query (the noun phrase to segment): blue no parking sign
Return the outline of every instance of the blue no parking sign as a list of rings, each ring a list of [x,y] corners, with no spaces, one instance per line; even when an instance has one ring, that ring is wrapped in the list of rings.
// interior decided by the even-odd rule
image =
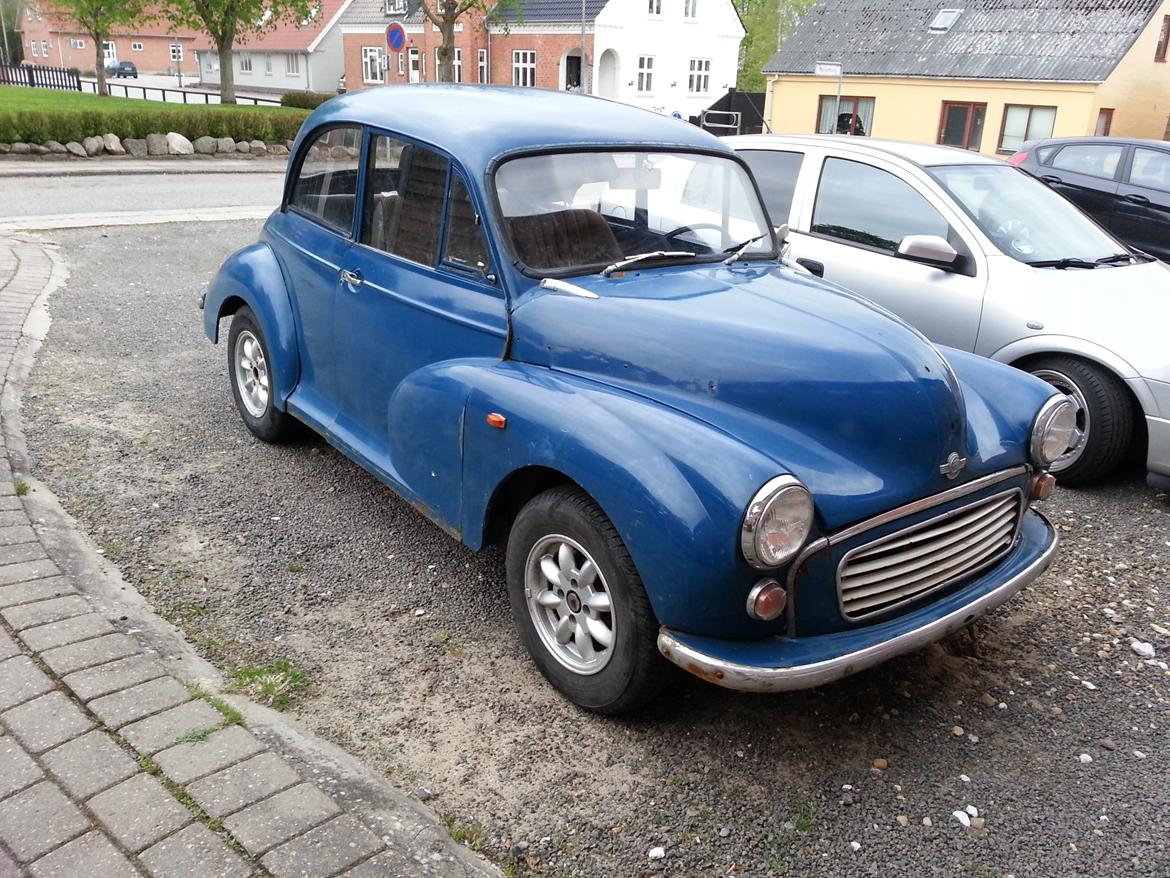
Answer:
[[[389,50],[396,52],[402,50],[406,42],[406,33],[404,27],[399,23],[392,23],[386,27],[386,40]]]

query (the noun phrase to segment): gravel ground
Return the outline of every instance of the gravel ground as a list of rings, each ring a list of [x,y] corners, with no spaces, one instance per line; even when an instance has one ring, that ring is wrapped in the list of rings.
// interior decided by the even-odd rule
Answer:
[[[1055,569],[971,633],[823,689],[785,696],[750,696],[723,691],[682,675],[653,712],[632,722],[600,719],[559,700],[526,659],[510,626],[500,553],[464,550],[319,439],[275,449],[252,440],[231,405],[224,351],[205,342],[194,302],[222,258],[255,237],[257,223],[60,232],[73,277],[52,302],[54,322],[25,399],[26,430],[38,477],[49,485],[134,584],[224,668],[284,656],[309,673],[313,684],[294,709],[306,725],[350,750],[444,813],[455,832],[519,875],[905,875],[972,876],[1170,875],[1170,673],[1170,506],[1134,473],[1092,490],[1059,491],[1047,509],[1066,541]],[[1154,645],[1155,659],[1143,662],[1130,647],[1134,637]]]

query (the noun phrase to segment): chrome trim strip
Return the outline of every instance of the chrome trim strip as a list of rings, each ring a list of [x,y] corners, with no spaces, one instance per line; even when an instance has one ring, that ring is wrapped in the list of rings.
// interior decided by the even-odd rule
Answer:
[[[975,619],[1002,604],[1043,573],[1052,563],[1059,545],[1059,536],[1042,515],[1053,537],[1052,541],[1042,554],[1024,569],[998,587],[969,604],[913,630],[885,642],[826,660],[806,665],[780,668],[757,667],[729,662],[695,650],[681,642],[666,628],[661,628],[657,641],[659,650],[667,659],[696,676],[729,689],[756,692],[777,692],[810,688],[826,684],[883,662],[896,656],[916,650],[968,625]]]

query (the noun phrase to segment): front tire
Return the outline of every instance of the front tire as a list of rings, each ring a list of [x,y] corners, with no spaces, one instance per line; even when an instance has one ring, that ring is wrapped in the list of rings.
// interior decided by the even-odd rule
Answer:
[[[1059,482],[1070,485],[1082,484],[1106,475],[1118,467],[1125,457],[1133,437],[1134,414],[1133,403],[1126,388],[1116,377],[1102,368],[1074,357],[1050,356],[1027,363],[1027,370],[1067,395],[1077,408],[1077,436],[1079,441],[1053,463],[1050,470]]]
[[[661,686],[668,667],[656,648],[658,624],[636,569],[616,529],[595,502],[576,487],[561,486],[538,495],[521,510],[510,533],[507,548],[507,578],[514,620],[524,645],[545,678],[568,699],[588,710],[610,715],[629,713],[649,703]]]
[[[233,316],[227,344],[229,380],[237,408],[246,426],[257,438],[270,443],[279,443],[289,440],[296,424],[289,415],[275,407],[272,392],[274,374],[265,339],[253,312],[244,305]]]

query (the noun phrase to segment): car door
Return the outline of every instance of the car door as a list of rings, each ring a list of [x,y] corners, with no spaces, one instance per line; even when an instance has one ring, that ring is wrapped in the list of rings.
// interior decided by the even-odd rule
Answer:
[[[789,232],[789,257],[813,272],[877,302],[909,322],[935,342],[972,351],[977,338],[987,274],[978,251],[937,194],[906,178],[897,166],[878,159],[826,156],[821,160],[809,154],[805,173],[817,175],[814,197],[800,205],[798,222]],[[953,271],[895,257],[900,242],[909,235],[934,235],[947,239],[960,255]]]
[[[1070,143],[1060,147],[1037,171],[1039,178],[1053,189],[1065,196],[1104,227],[1110,228],[1116,207],[1119,177],[1126,146],[1121,143],[1086,143]]]
[[[1170,151],[1146,146],[1135,146],[1123,181],[1118,188],[1119,197],[1112,223],[1113,232],[1124,241],[1164,261],[1170,261]]]
[[[333,313],[335,298],[339,290],[343,258],[351,246],[354,233],[362,131],[357,125],[329,126],[306,140],[296,160],[283,212],[276,214],[266,226],[286,278],[296,316],[301,376],[289,403],[293,410],[323,431],[332,420],[337,393],[333,359]]]
[[[463,401],[445,393],[441,367],[446,362],[479,357],[502,358],[508,319],[503,289],[492,272],[493,261],[481,216],[465,177],[437,150],[391,136],[371,133],[368,141],[360,233],[357,244],[346,254],[344,279],[334,312],[334,360],[339,392],[335,437],[370,468],[451,522],[459,522]]]

